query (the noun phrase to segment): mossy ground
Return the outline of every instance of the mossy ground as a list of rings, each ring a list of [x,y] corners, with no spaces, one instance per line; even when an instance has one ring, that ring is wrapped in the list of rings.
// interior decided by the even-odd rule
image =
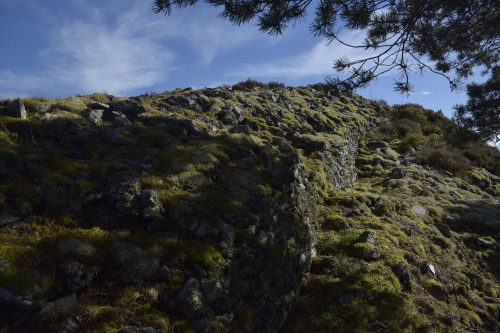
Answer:
[[[199,219],[210,226],[235,212],[247,219],[236,220],[238,238],[249,237],[244,229],[252,219],[251,197],[262,197],[277,202],[282,194],[270,170],[295,153],[309,172],[320,207],[317,256],[314,260],[309,285],[302,289],[301,301],[282,331],[287,332],[413,332],[454,331],[480,328],[493,331],[498,328],[498,310],[500,260],[498,250],[477,248],[478,237],[498,244],[498,185],[494,185],[482,167],[497,173],[496,153],[477,154],[478,143],[459,142],[451,133],[460,131],[437,115],[413,106],[392,108],[354,96],[335,99],[321,90],[309,87],[288,89],[272,84],[272,90],[229,91],[224,88],[213,89],[209,95],[189,89],[141,96],[138,100],[151,117],[147,123],[135,121],[132,129],[117,129],[121,134],[136,141],[136,145],[116,145],[99,138],[67,132],[69,128],[98,132],[100,127],[88,123],[82,115],[88,104],[95,102],[108,103],[115,97],[99,94],[62,99],[24,99],[28,114],[27,121],[0,116],[0,210],[3,215],[0,227],[0,285],[31,301],[50,302],[61,295],[61,282],[56,276],[62,261],[76,261],[98,269],[99,274],[91,287],[77,292],[78,310],[75,315],[81,332],[115,332],[125,326],[149,326],[171,332],[191,332],[190,323],[179,316],[166,314],[162,300],[176,294],[192,274],[195,263],[211,275],[224,261],[223,249],[216,243],[190,236],[189,228]],[[171,238],[152,235],[140,228],[125,230],[110,227],[72,213],[72,209],[58,211],[61,202],[75,205],[104,190],[108,178],[119,173],[133,174],[140,180],[142,187],[155,191],[168,215],[156,224],[176,235]],[[131,243],[150,255],[163,251],[168,253],[169,278],[129,286],[114,278],[110,258],[110,245],[117,241]],[[351,189],[337,190],[321,160],[321,149],[337,147],[340,155],[345,152],[345,138],[350,129],[372,127],[371,135],[361,142],[356,162],[359,180]],[[415,285],[414,291],[406,291],[395,272],[396,266],[410,254],[419,255],[419,260],[432,263],[446,278],[423,274],[416,263],[409,262]],[[250,129],[250,134],[236,133],[217,123],[219,111],[243,104],[246,112],[243,124]],[[232,327],[224,327],[222,318],[216,318],[211,331],[236,331],[249,327],[254,313],[243,306],[235,315]],[[96,249],[94,256],[75,253],[58,254],[60,245],[74,238]],[[201,111],[173,106],[164,101],[171,96],[196,94]],[[63,330],[65,322],[61,319],[26,327],[56,332]],[[460,146],[460,150],[444,159],[434,158],[444,145]],[[446,236],[439,226],[448,214],[458,222]],[[380,251],[380,258],[371,261],[356,257],[356,253],[374,250]],[[167,123],[168,119],[192,121],[196,130],[209,135],[191,134],[192,127]],[[369,230],[377,240],[377,245],[357,242],[358,236]],[[407,174],[401,179],[392,179],[390,175],[393,167],[402,167]],[[370,141],[386,141],[387,147],[370,148]],[[415,205],[423,206],[427,213],[422,217],[411,208]],[[41,196],[48,189],[57,194],[58,200]],[[285,149],[277,143],[285,141],[292,143],[293,150]],[[378,128],[371,123],[376,116],[381,119]],[[109,120],[100,125],[114,126]],[[50,202],[55,211],[46,209]]]
[[[421,157],[427,153],[425,147],[412,144],[409,148],[402,146],[401,134],[381,135],[386,129],[373,130],[361,145],[356,161],[360,177],[356,185],[350,190],[334,191],[324,197],[323,214],[317,249],[318,257],[314,259],[310,283],[303,289],[299,307],[292,313],[281,332],[453,332],[480,329],[496,332],[499,328],[499,310],[498,301],[500,256],[497,250],[476,247],[474,241],[479,237],[498,243],[500,236],[500,208],[495,190],[490,184],[490,179],[482,169],[473,169],[470,163],[468,169],[454,169],[455,175],[442,169],[442,165]],[[396,266],[403,261],[408,261],[414,285],[411,291],[405,290],[395,273]],[[353,257],[353,249],[360,246],[380,249],[381,258],[372,262]],[[430,124],[422,110],[412,105],[408,113],[429,128]],[[365,231],[371,231],[379,244],[357,243],[358,236]],[[418,264],[425,261],[434,265],[437,273],[423,273]],[[446,233],[439,228],[450,215],[456,218]],[[396,166],[406,171],[403,178],[391,178],[391,172]],[[364,290],[363,294],[342,300],[342,295],[353,290]],[[415,204],[427,209],[423,217],[412,209]],[[384,144],[370,143],[382,139],[388,142],[387,148],[375,148]],[[483,190],[470,184],[484,181]],[[420,144],[429,140],[428,136],[420,134]],[[418,255],[414,262],[409,261],[408,254]],[[487,285],[492,298],[481,289]],[[442,136],[438,145],[445,145]],[[481,281],[478,285],[474,279]]]

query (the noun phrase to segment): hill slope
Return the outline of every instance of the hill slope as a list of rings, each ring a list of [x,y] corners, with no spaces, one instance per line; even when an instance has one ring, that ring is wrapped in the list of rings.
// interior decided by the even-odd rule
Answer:
[[[104,332],[138,332],[185,331],[213,332],[236,331],[268,332],[343,331],[436,331],[476,329],[498,330],[499,299],[498,246],[500,212],[498,178],[479,167],[454,161],[471,161],[496,173],[497,155],[479,159],[476,149],[450,149],[456,156],[443,160],[440,148],[454,137],[442,119],[423,109],[394,108],[359,97],[334,94],[325,86],[291,87],[240,84],[231,89],[180,90],[125,99],[99,94],[58,100],[28,99],[20,102],[0,102],[0,291],[0,325],[5,331]]]

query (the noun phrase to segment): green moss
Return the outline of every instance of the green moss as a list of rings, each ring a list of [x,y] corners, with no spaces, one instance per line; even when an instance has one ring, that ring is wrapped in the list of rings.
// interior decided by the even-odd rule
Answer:
[[[213,332],[225,332],[226,330],[224,324],[220,322],[214,321],[213,325],[212,323],[212,328],[211,328]]]
[[[47,100],[49,99],[41,97],[43,98],[26,98],[22,99],[24,105],[26,110],[29,111],[35,111],[37,106],[42,103],[49,101]]]
[[[333,122],[332,125],[336,127],[337,126],[343,124],[343,122],[341,119],[341,114],[334,109],[330,108],[325,108],[323,111],[323,113],[327,118]]]
[[[213,218],[222,217],[227,214],[236,210],[241,210],[243,205],[240,200],[244,200],[244,198],[236,196],[229,198],[226,193],[222,193],[215,191],[216,192],[211,192],[204,196],[198,197],[193,196],[193,201],[191,206],[194,212],[200,216],[213,219]],[[247,194],[246,190],[239,193],[240,194]]]
[[[93,245],[108,244],[114,240],[116,236],[112,232],[106,231],[98,227],[94,227],[89,229],[83,229],[79,228],[71,231],[68,233],[74,238],[76,238]]]
[[[102,186],[100,184],[94,181],[90,181],[82,180],[81,181],[77,181],[73,182],[70,195],[72,200],[76,200],[95,191],[97,191]]]
[[[129,165],[119,162],[111,161],[109,162],[104,162],[93,164],[90,169],[91,175],[95,176],[95,178],[101,177],[105,177],[109,176],[113,174],[122,173],[128,173],[132,172],[132,171]]]
[[[0,257],[7,261],[10,267],[16,271],[22,271],[32,264],[34,260],[37,256],[36,245],[36,240],[30,237],[18,238],[12,235],[0,233]]]
[[[214,98],[213,100],[212,98],[212,102],[209,108],[209,112],[213,114],[216,114],[222,110],[226,105],[224,101],[222,99],[218,98]]]
[[[345,221],[344,216],[343,216],[339,214],[329,214],[322,222],[322,227],[326,229],[331,229],[337,226],[337,223],[341,221]]]
[[[460,318],[460,322],[467,327],[470,327],[471,325],[469,318],[465,316],[461,316]]]
[[[0,131],[0,161],[4,164],[10,163],[10,157],[12,153],[12,151],[6,147],[14,147],[16,144],[17,139],[16,136],[7,131]]]
[[[76,97],[71,97],[66,99],[60,100],[50,108],[52,108],[52,110],[60,110],[67,111],[67,112],[80,114],[84,111],[86,110],[89,99],[82,97],[78,97],[74,96]]]
[[[489,177],[486,172],[482,169],[476,168],[474,168],[467,173],[467,176],[474,182],[482,182],[486,184],[486,188],[491,186],[491,181]]]
[[[401,291],[401,286],[399,280],[392,271],[386,266],[382,264],[378,263],[375,266],[360,272],[358,277],[361,286],[373,292],[396,293]]]
[[[356,249],[360,249],[369,250],[375,248],[376,248],[376,246],[372,244],[363,242],[359,243],[357,243],[353,245],[353,248]]]
[[[93,306],[89,308],[91,315],[82,325],[82,329],[93,332],[100,333],[115,332],[122,328],[123,324],[120,319],[121,315],[119,309],[109,306]]]
[[[468,312],[469,319],[472,323],[473,322],[475,326],[477,326],[481,327],[483,324],[483,323],[480,316],[475,312],[471,311]]]
[[[242,333],[251,331],[251,326],[253,315],[253,313],[251,309],[246,308],[242,310],[241,310],[236,313],[232,323],[232,326],[231,331],[234,332],[240,332]]]
[[[218,161],[226,163],[230,161],[229,151],[228,150],[228,146],[222,143],[213,142],[215,143],[211,143],[204,145],[201,149],[207,153],[208,153],[215,157]]]
[[[369,325],[368,318],[362,313],[366,313],[371,309],[368,305],[362,301],[356,299],[335,309],[335,313],[324,312],[316,321],[317,326],[324,328],[324,332],[362,332],[363,329]]]
[[[168,191],[162,191],[158,193],[161,201],[164,202],[167,207],[172,210],[177,210],[181,208],[184,200],[193,195],[188,192],[183,190],[176,186],[171,186]]]
[[[159,330],[163,330],[167,332],[172,328],[171,323],[169,318],[161,311],[155,308],[150,304],[146,304],[140,308],[138,312],[139,316],[138,318],[141,323],[145,326],[152,327]]]
[[[318,250],[321,254],[330,255],[347,252],[351,246],[359,236],[361,232],[351,229],[340,232],[332,231],[324,233],[320,237],[320,241],[318,245]]]
[[[142,147],[147,147],[154,148],[158,149],[163,147],[166,143],[170,141],[175,141],[171,136],[170,138],[169,132],[165,125],[160,123],[160,124],[147,127],[144,125],[136,125],[138,144]]]
[[[460,298],[459,296],[458,302],[459,306],[464,309],[471,310],[472,308],[468,300],[461,296]]]
[[[302,160],[312,172],[313,177],[311,179],[311,184],[315,189],[315,193],[317,193],[320,198],[325,197],[332,192],[333,188],[332,182],[328,178],[327,174],[325,172],[323,163],[320,160],[316,159],[301,158]]]
[[[108,95],[104,93],[95,93],[88,96],[93,100],[97,102],[104,103],[108,103],[109,101],[109,95]]]
[[[422,282],[423,285],[426,290],[432,292],[430,291],[440,290],[444,290],[444,289],[443,285],[434,279],[428,279]]]
[[[176,325],[174,326],[177,331],[181,333],[195,333],[197,332],[193,329],[188,321],[183,320],[176,323]]]
[[[1,129],[6,132],[11,131],[17,128],[23,128],[23,126],[30,126],[32,122],[28,119],[15,118],[6,116],[1,116],[0,119],[0,129]]]
[[[29,293],[33,291],[36,285],[36,281],[29,277],[20,274],[11,269],[6,270],[0,274],[0,286],[7,289],[12,290],[18,293],[25,294]]]
[[[197,189],[209,186],[213,183],[212,182],[211,180],[201,173],[196,171],[189,171],[187,172],[183,172],[179,174],[179,182],[184,186],[186,186],[190,188],[195,188]]]
[[[176,274],[174,274],[169,276],[169,281],[171,288],[176,289],[176,288],[180,288],[184,282],[184,277],[181,277],[183,276]]]
[[[218,261],[222,259],[222,254],[216,249],[211,245],[202,242],[196,241],[186,241],[178,244],[178,249],[187,254],[188,258],[193,262],[198,263],[205,267],[206,269],[213,270],[217,265]]]
[[[448,240],[427,223],[440,223],[444,215],[468,216],[468,223],[478,229],[489,224],[491,212],[479,203],[477,209],[468,204],[474,200],[479,202],[481,193],[475,186],[471,193],[459,186],[467,182],[445,177],[417,163],[429,163],[429,158],[423,158],[426,149],[441,149],[451,137],[437,125],[441,120],[415,107],[396,108],[389,124],[370,131],[370,140],[385,140],[391,148],[372,150],[362,143],[356,163],[361,177],[354,189],[335,190],[319,152],[332,146],[342,147],[348,127],[367,127],[367,118],[377,117],[374,108],[388,117],[390,107],[381,108],[355,95],[334,101],[317,86],[280,91],[236,92],[219,89],[220,97],[211,98],[194,91],[203,110],[203,115],[190,110],[183,111],[202,128],[207,126],[202,117],[216,119],[218,112],[244,100],[252,106],[245,107],[246,117],[243,123],[253,130],[251,135],[227,134],[226,126],[211,138],[179,140],[180,135],[189,135],[184,127],[167,126],[162,118],[168,117],[157,108],[172,94],[187,94],[184,90],[141,96],[141,103],[152,117],[148,123],[135,122],[133,131],[125,133],[138,141],[137,147],[96,145],[94,139],[75,135],[64,138],[47,154],[35,137],[24,136],[36,129],[47,132],[64,133],[69,126],[92,127],[80,115],[88,103],[96,101],[107,103],[112,99],[104,93],[57,100],[26,99],[25,104],[30,114],[30,121],[0,117],[0,172],[9,173],[0,183],[0,209],[15,200],[15,209],[24,213],[41,215],[41,219],[16,229],[4,228],[0,234],[0,256],[5,262],[0,282],[31,296],[41,287],[54,293],[60,286],[53,276],[58,266],[57,247],[72,237],[96,247],[97,254],[90,259],[67,256],[63,258],[98,266],[102,271],[92,287],[78,295],[78,303],[86,316],[79,325],[82,331],[115,332],[126,325],[149,326],[168,331],[193,331],[187,322],[175,323],[158,311],[147,291],[153,289],[164,295],[175,293],[188,278],[193,263],[201,264],[212,276],[222,262],[222,244],[184,240],[193,236],[182,227],[198,220],[212,225],[225,214],[235,212],[245,218],[251,214],[247,206],[248,199],[269,197],[274,204],[283,194],[273,187],[273,167],[282,163],[284,154],[272,146],[273,140],[285,138],[296,144],[290,137],[297,130],[309,144],[295,151],[303,161],[303,172],[313,189],[310,195],[325,205],[319,206],[321,227],[317,249],[320,256],[314,259],[310,285],[302,289],[302,304],[296,314],[302,320],[288,332],[360,332],[365,331],[416,332],[452,329],[442,318],[448,310],[461,314],[461,326],[477,327],[483,321],[493,321],[496,309],[489,307],[473,292],[466,298],[458,295],[470,291],[468,271],[463,270],[465,263],[475,265],[480,262],[483,272],[496,265],[498,257],[492,250],[473,252],[466,247],[459,248],[459,229]],[[81,229],[75,216],[44,216],[39,190],[49,180],[53,186],[70,189],[73,202],[100,189],[99,179],[121,171],[138,172],[144,188],[154,189],[169,215],[156,223],[180,234],[180,241],[132,232],[108,232],[98,228]],[[171,273],[165,281],[130,288],[115,285],[105,267],[110,245],[117,240],[132,243],[147,251],[153,247],[169,252],[168,263]],[[420,284],[437,299],[433,299],[418,286],[415,293],[402,292],[400,283],[393,270],[410,251],[432,262],[440,261],[443,272],[459,287],[446,304],[443,285],[431,278]],[[350,256],[352,248],[374,248],[371,244],[355,242],[362,230],[369,230],[376,234],[383,257],[371,263]],[[213,331],[244,331],[251,326],[253,305],[249,303],[248,307],[236,312],[233,327],[224,327],[227,318],[214,318]],[[291,241],[289,250],[280,245],[270,249],[264,264],[273,266],[301,243]],[[495,155],[479,159],[482,150],[469,145],[469,151],[461,153],[482,167],[487,163],[495,168]],[[352,288],[363,288],[366,292],[363,298],[337,304],[331,300]],[[266,120],[267,108],[273,108],[290,129],[287,134]],[[12,170],[14,154],[19,156],[33,176],[27,184],[25,175]],[[388,170],[404,161],[407,175],[403,180],[389,180]],[[418,232],[410,237],[398,222],[405,218],[413,219],[419,223]],[[37,263],[41,281],[22,282],[33,263]],[[416,200],[428,209],[428,217],[418,217],[409,208]],[[498,297],[498,283],[481,287],[480,296]],[[91,158],[84,160],[64,158],[69,146]],[[347,221],[352,228],[338,232],[326,229],[337,220]],[[470,172],[468,182],[488,181],[486,174],[479,169]],[[44,123],[34,119],[41,104],[52,113]],[[268,97],[277,93],[293,107],[292,113]],[[385,206],[378,214],[371,210],[377,197],[382,197]],[[307,107],[311,99],[324,107],[321,113]],[[284,279],[278,273],[267,276],[278,286]],[[245,230],[236,230],[236,239],[249,240]],[[144,171],[127,161],[132,161],[151,166]],[[354,210],[373,214],[357,216]],[[484,274],[485,278],[495,281],[493,275]],[[241,161],[242,153],[252,157]],[[167,116],[184,119],[181,114]],[[317,122],[308,123],[312,116]]]

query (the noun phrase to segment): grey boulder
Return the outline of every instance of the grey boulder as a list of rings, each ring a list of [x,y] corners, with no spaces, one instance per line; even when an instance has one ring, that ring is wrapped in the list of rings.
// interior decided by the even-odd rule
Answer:
[[[8,116],[16,118],[26,119],[27,118],[27,114],[25,108],[25,107],[21,99],[17,99],[11,102],[10,102],[5,105],[5,115]]]

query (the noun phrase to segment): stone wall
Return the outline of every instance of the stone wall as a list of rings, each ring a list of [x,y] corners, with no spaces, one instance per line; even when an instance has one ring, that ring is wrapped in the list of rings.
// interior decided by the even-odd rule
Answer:
[[[43,234],[33,240],[34,251],[44,251],[52,257],[46,262],[34,261],[29,273],[21,270],[15,274],[34,274],[34,284],[45,279],[42,264],[54,268],[57,275],[52,288],[46,288],[35,298],[6,288],[0,299],[0,307],[16,304],[16,318],[4,318],[14,331],[28,328],[17,319],[37,318],[41,322],[55,324],[65,317],[78,327],[79,312],[91,305],[85,295],[111,284],[117,289],[148,285],[154,290],[160,290],[153,306],[174,321],[185,320],[198,332],[219,331],[277,332],[298,300],[301,287],[307,283],[312,258],[315,254],[317,220],[321,199],[335,188],[345,188],[353,185],[357,178],[354,159],[359,141],[375,113],[373,104],[359,97],[334,97],[322,85],[262,91],[235,92],[223,89],[188,90],[121,100],[108,96],[108,101],[96,101],[89,97],[73,100],[71,105],[87,105],[83,110],[44,101],[44,108],[28,107],[28,120],[5,118],[9,133],[17,133],[17,143],[1,153],[0,170],[6,170],[14,180],[27,174],[33,186],[26,186],[14,196],[4,193],[3,216],[10,216],[1,223],[16,232],[21,227],[30,230],[56,216],[71,216],[72,223],[66,232],[63,226],[55,235]],[[73,312],[47,315],[55,304],[75,294]],[[106,240],[79,239],[75,230],[85,230],[82,234],[100,231]],[[6,178],[0,188],[13,191],[15,185]],[[31,302],[29,308],[22,308],[23,297]]]

